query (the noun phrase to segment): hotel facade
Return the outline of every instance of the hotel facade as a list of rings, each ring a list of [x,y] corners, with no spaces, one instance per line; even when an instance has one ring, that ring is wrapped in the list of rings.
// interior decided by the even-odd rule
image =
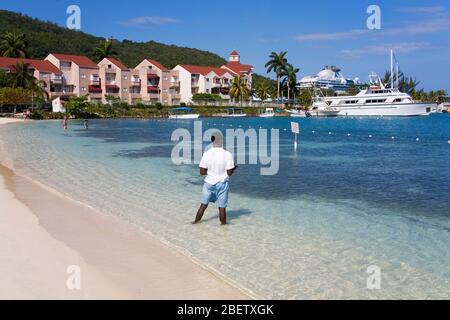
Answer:
[[[0,70],[8,72],[14,72],[14,65],[18,62],[22,61],[29,64],[29,69],[35,78],[40,80],[50,100],[59,99],[65,102],[73,96],[87,96],[89,101],[95,103],[107,103],[112,100],[117,99],[132,104],[141,103],[150,104],[177,105],[181,103],[191,103],[193,95],[199,93],[216,94],[225,100],[230,100],[229,91],[234,78],[239,75],[251,90],[253,66],[240,64],[240,55],[234,50],[229,56],[229,62],[221,67],[211,67],[188,65],[178,65],[170,70],[158,62],[149,58],[145,59],[134,68],[129,68],[115,58],[105,58],[97,64],[85,56],[51,53],[43,60],[6,58],[0,58]]]

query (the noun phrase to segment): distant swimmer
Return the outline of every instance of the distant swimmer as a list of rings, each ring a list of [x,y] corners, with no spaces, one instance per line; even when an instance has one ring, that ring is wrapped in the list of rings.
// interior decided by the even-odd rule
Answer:
[[[231,153],[223,148],[223,139],[221,133],[214,133],[211,138],[213,145],[211,149],[205,152],[199,165],[201,175],[205,177],[202,193],[201,204],[199,208],[194,222],[192,223],[196,224],[201,221],[202,217],[210,202],[216,203],[219,210],[219,218],[222,225],[226,225],[226,210],[228,202],[229,186],[229,179],[234,173],[237,168],[234,163],[233,157]]]
[[[84,122],[84,127],[87,131],[89,128],[89,123],[88,119],[85,119]]]
[[[66,130],[68,129],[68,117],[66,116],[64,116],[63,121],[63,129]]]

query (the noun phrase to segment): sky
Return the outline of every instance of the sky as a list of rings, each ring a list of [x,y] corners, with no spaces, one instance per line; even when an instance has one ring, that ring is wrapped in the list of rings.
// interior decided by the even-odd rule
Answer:
[[[405,74],[415,77],[421,81],[420,86],[427,90],[446,89],[450,95],[450,0],[413,0],[405,1],[395,0],[287,1],[264,0],[216,1],[194,0],[135,1],[71,0],[0,0],[0,8],[17,12],[65,26],[68,16],[66,12],[68,5],[78,5],[81,10],[81,31],[98,36],[111,37],[120,40],[147,41],[152,40],[164,43],[196,48],[213,52],[225,58],[234,49],[241,53],[241,62],[254,65],[256,73],[266,74],[264,66],[271,52],[287,51],[287,58],[295,67],[300,68],[299,78],[317,73],[326,65],[335,65],[341,68],[344,76],[366,81],[371,71],[383,75],[389,67],[390,61],[389,50],[394,49],[401,68]],[[367,26],[368,15],[367,10],[370,5],[377,5],[381,10],[381,29],[370,30]]]

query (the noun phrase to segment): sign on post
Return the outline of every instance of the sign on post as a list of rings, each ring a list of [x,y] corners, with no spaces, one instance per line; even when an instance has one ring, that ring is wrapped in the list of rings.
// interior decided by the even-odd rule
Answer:
[[[297,148],[298,141],[299,127],[299,123],[295,122],[291,122],[291,129],[294,134],[294,145],[295,151]]]

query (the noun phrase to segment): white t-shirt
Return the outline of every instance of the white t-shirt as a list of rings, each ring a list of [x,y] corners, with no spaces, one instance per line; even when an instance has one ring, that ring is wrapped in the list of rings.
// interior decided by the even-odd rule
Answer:
[[[228,178],[227,170],[232,170],[235,166],[233,157],[231,153],[222,148],[215,148],[213,147],[204,153],[200,163],[198,167],[207,169],[207,175],[204,182],[214,185],[220,182],[225,182]]]

